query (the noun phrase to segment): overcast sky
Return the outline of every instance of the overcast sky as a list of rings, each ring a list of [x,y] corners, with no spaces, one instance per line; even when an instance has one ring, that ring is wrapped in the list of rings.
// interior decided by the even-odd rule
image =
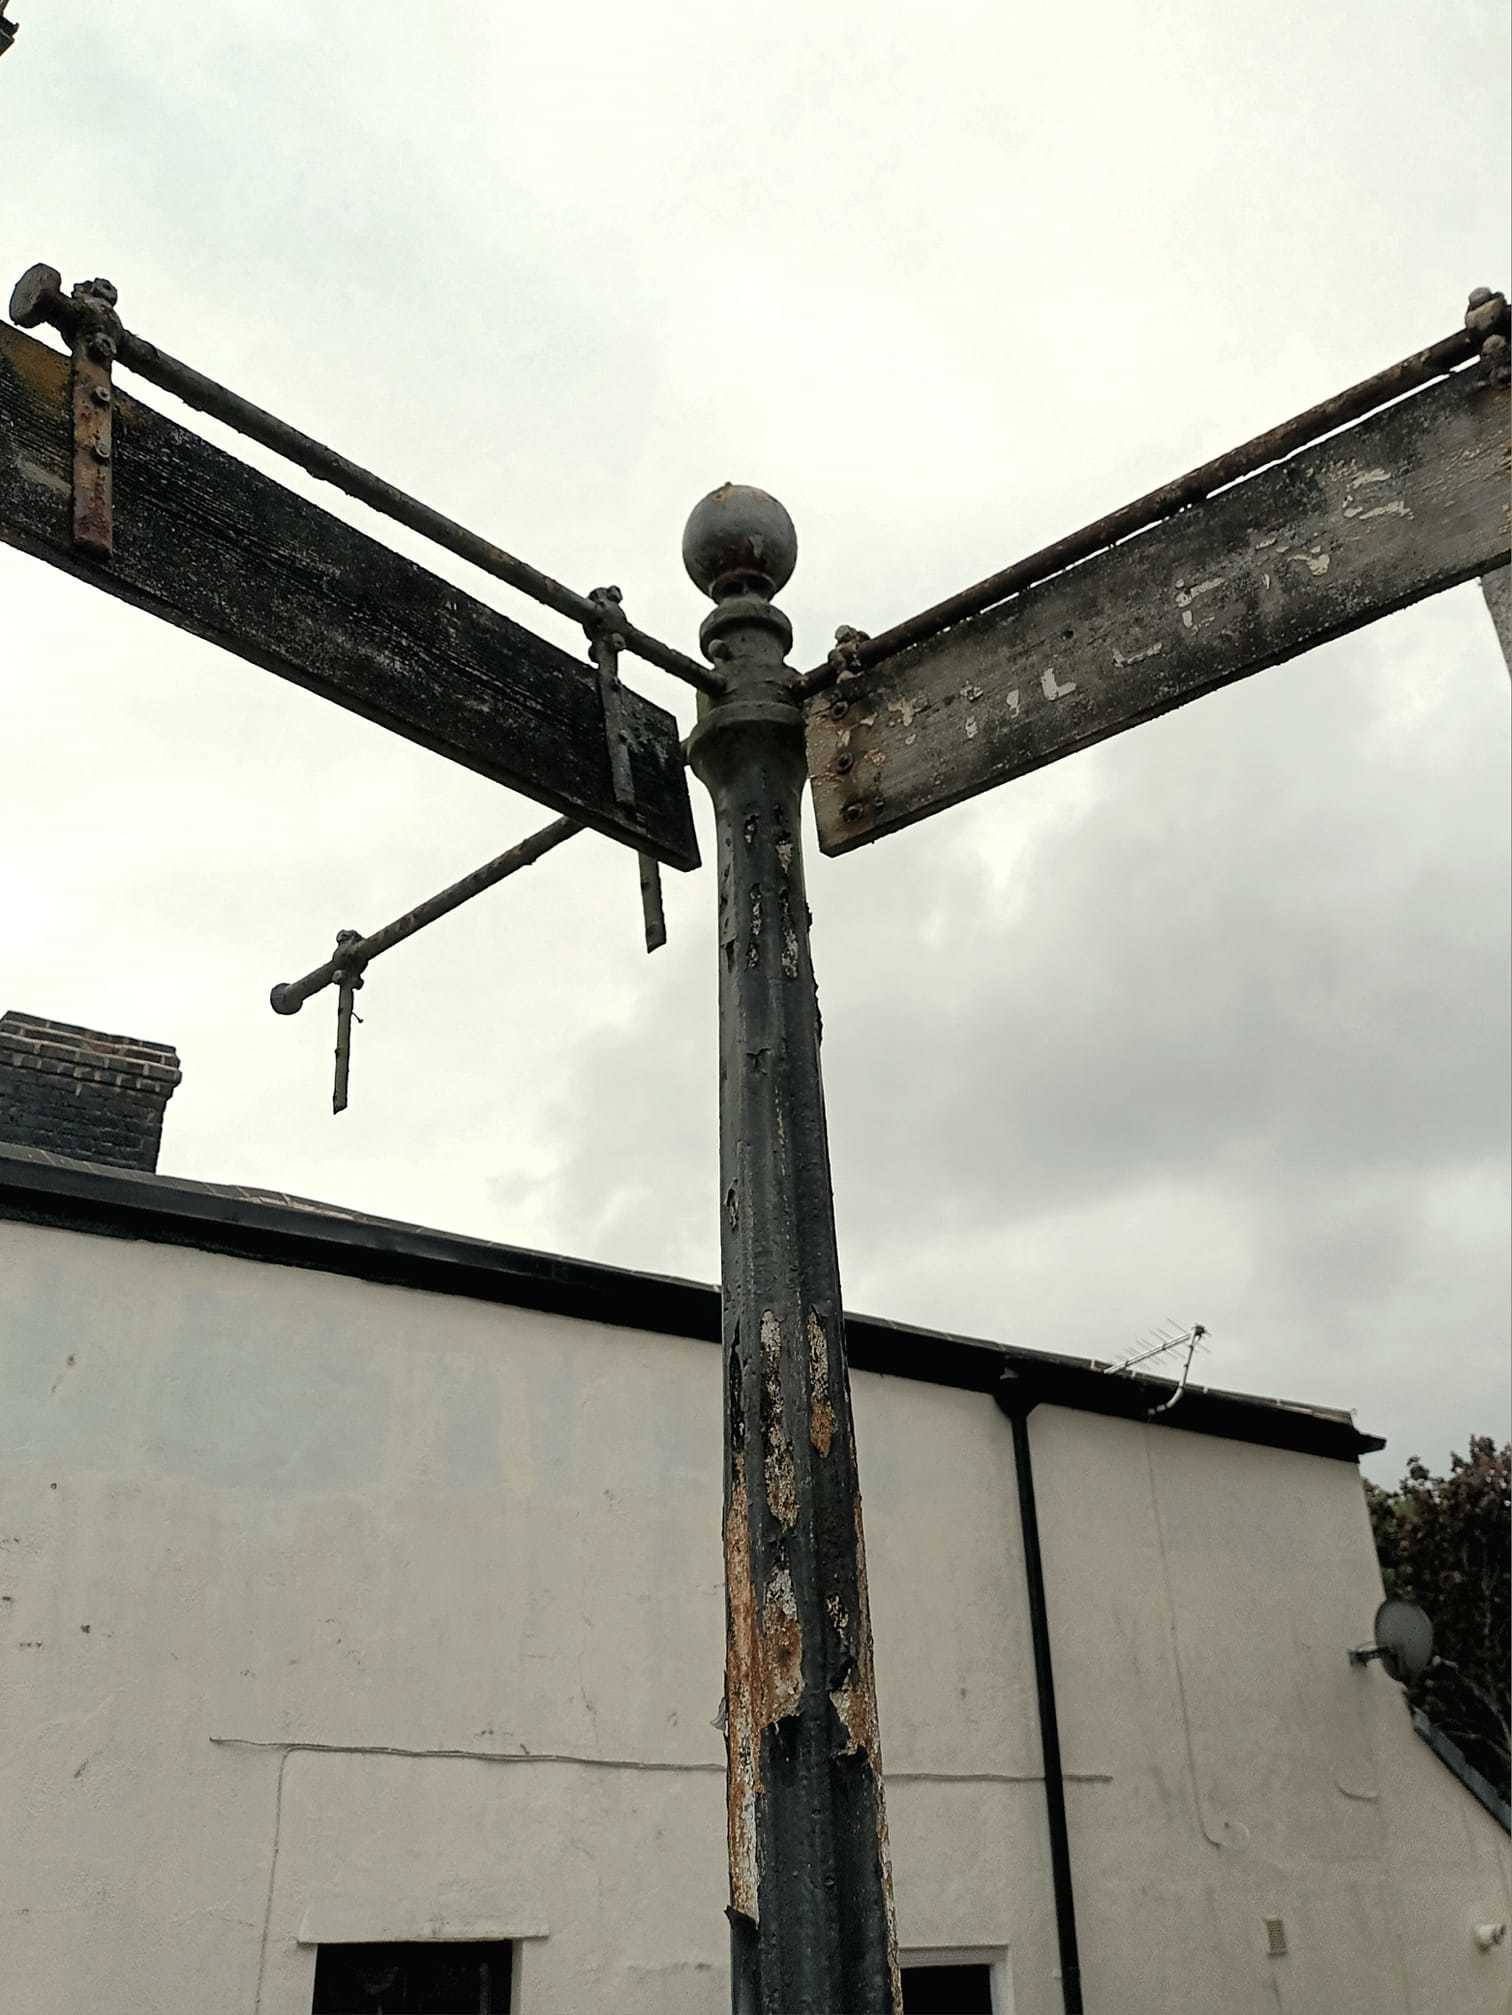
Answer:
[[[687,510],[723,479],[761,483],[788,504],[803,550],[785,605],[807,665],[841,621],[876,630],[1457,327],[1471,286],[1508,284],[1508,21],[1503,0],[1041,6],[802,0],[745,16],[660,0],[523,8],[471,0],[134,0],[129,8],[13,0],[22,34],[0,69],[0,282],[37,260],[116,281],[126,324],[581,589],[614,580],[638,621],[690,650],[703,606],[678,562]],[[1467,587],[844,859],[810,865],[843,1272],[852,1308],[1038,1347],[1113,1357],[1167,1316],[1210,1326],[1210,1382],[1344,1407],[1391,1441],[1375,1475],[1508,1426],[1508,682],[1478,590]],[[165,1170],[275,1187],[516,1243],[712,1279],[718,1270],[712,877],[668,877],[669,948],[644,956],[631,857],[586,836],[372,967],[348,1113],[330,1116],[331,996],[279,1020],[267,988],[320,962],[338,925],[372,929],[542,822],[538,808],[3,547],[6,896],[0,1004],[177,1043],[186,1071],[164,1129]],[[380,535],[574,650],[571,628],[386,526]],[[636,665],[631,681],[691,722],[687,691]],[[361,509],[287,471],[284,478],[371,529]]]

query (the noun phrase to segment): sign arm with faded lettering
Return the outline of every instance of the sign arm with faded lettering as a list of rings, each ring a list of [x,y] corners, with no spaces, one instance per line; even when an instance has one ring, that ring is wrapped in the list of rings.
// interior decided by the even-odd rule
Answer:
[[[106,561],[75,541],[71,505],[74,463],[69,359],[17,330],[0,324],[0,539],[411,740],[678,869],[695,867],[698,856],[677,722],[671,714],[623,688],[620,720],[632,788],[617,790],[599,680],[594,669],[131,397],[115,393],[112,410],[113,551]]]
[[[820,843],[825,853],[841,853],[1269,667],[1506,562],[1509,542],[1507,388],[1468,367],[980,615],[840,681],[808,707],[809,760]]]

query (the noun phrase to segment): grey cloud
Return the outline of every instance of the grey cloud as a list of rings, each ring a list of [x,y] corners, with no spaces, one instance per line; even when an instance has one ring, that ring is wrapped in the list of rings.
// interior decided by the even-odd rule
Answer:
[[[969,0],[932,12],[811,0],[770,11],[759,62],[712,45],[706,9],[579,0],[535,13],[438,0],[391,33],[367,0],[271,13],[257,0],[52,10],[35,1],[4,71],[9,259],[110,274],[145,333],[580,587],[617,580],[638,620],[688,645],[702,611],[676,560],[685,511],[721,479],[765,482],[794,510],[804,556],[785,601],[810,664],[842,620],[874,630],[1445,332],[1472,284],[1506,282],[1506,19],[1488,0],[1420,12],[1354,0],[1269,28],[1202,0],[1027,12]],[[1215,1378],[1359,1406],[1366,1420],[1441,1451],[1504,1404],[1506,1309],[1506,685],[1469,590],[812,875],[845,1275],[856,1305],[1072,1350],[1114,1349],[1168,1311],[1211,1321]],[[709,1275],[716,1264],[711,877],[669,881],[672,947],[639,953],[630,861],[586,839],[392,955],[369,978],[349,1113],[329,1117],[330,1003],[277,1022],[266,987],[324,957],[338,924],[377,924],[532,828],[535,810],[3,549],[8,906],[0,1002],[178,1041],[188,1069],[164,1136],[169,1168],[272,1184],[501,1238]],[[426,563],[576,649],[572,629],[431,553]],[[641,669],[635,682],[689,719],[685,695]]]

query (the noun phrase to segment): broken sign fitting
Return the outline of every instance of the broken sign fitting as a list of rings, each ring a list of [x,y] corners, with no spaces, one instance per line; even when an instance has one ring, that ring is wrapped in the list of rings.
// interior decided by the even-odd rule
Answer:
[[[337,935],[332,982],[337,986],[337,1034],[335,1054],[335,1074],[332,1111],[337,1114],[346,1109],[348,1102],[352,1023],[363,1019],[355,1014],[355,992],[363,986],[364,962],[353,956],[351,949],[362,942],[362,933],[352,930],[340,930]]]

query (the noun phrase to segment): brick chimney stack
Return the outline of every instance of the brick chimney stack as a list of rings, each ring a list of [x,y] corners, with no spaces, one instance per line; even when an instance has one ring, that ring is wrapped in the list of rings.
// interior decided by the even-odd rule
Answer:
[[[172,1046],[125,1036],[116,1036],[12,1010],[0,1017],[0,1142],[47,1150],[71,1158],[148,1171],[155,1171],[165,1105],[181,1078],[178,1055]]]

